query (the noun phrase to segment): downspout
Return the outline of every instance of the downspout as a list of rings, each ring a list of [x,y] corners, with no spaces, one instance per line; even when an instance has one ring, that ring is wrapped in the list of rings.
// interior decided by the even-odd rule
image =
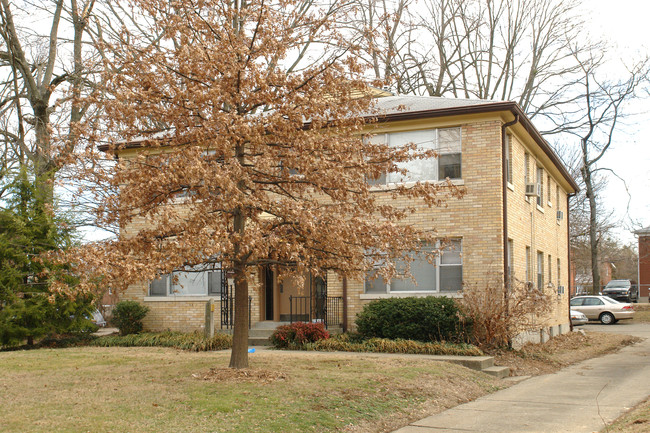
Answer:
[[[567,301],[568,305],[568,311],[569,319],[570,331],[574,331],[573,325],[571,321],[571,307],[570,303],[571,299],[571,256],[570,233],[570,224],[569,201],[571,197],[575,196],[575,193],[571,193],[567,195],[566,205],[567,204],[566,210],[567,218],[567,251],[568,259],[567,263],[568,277],[567,281],[568,291]]]
[[[502,141],[502,201],[503,207],[502,211],[503,217],[503,253],[504,263],[503,267],[504,273],[504,298],[507,303],[507,295],[509,286],[508,269],[508,234],[507,211],[507,170],[508,170],[506,157],[508,152],[506,140],[506,128],[507,128],[519,122],[519,115],[515,113],[515,119],[502,125],[501,137]]]
[[[347,332],[348,330],[348,300],[347,293],[348,289],[347,284],[347,278],[343,277],[342,287],[343,305],[343,322],[342,324],[343,332]]]
[[[502,197],[503,233],[503,247],[504,293],[505,313],[507,317],[509,314],[509,307],[508,298],[509,286],[508,263],[508,235],[507,212],[507,173],[508,169],[507,164],[507,154],[508,150],[506,140],[506,128],[507,128],[519,122],[519,115],[515,114],[514,120],[506,123],[501,126],[502,156]],[[508,347],[512,348],[512,341],[508,337]]]

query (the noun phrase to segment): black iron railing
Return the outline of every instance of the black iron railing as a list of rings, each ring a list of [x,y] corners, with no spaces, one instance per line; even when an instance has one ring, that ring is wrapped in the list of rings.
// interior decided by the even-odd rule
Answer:
[[[289,296],[290,312],[290,323],[301,321],[304,322],[322,322],[327,329],[330,326],[342,326],[342,297],[318,296]]]
[[[228,295],[224,296],[221,296],[221,329],[230,329],[234,327],[234,295]],[[253,297],[249,296],[248,301],[248,326],[250,330],[252,324],[251,320],[252,304],[252,298]]]

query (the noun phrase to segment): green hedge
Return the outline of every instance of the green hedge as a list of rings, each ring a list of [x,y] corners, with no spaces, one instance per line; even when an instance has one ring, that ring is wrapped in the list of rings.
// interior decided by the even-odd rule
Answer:
[[[118,302],[113,309],[113,320],[119,329],[121,335],[137,334],[142,331],[143,327],[142,321],[148,312],[149,308],[135,301],[128,300]]]
[[[224,334],[217,334],[212,338],[207,338],[201,333],[161,332],[163,333],[147,333],[133,334],[122,336],[115,335],[100,337],[92,341],[90,345],[104,347],[169,347],[183,350],[196,351],[209,351],[227,349],[232,347],[232,336]]]
[[[462,316],[454,300],[446,297],[407,297],[403,298],[390,298],[373,301],[365,306],[363,310],[357,315],[356,321],[357,331],[365,338],[381,338],[414,340],[426,342],[441,341],[463,342],[469,334],[466,328],[469,324]]]

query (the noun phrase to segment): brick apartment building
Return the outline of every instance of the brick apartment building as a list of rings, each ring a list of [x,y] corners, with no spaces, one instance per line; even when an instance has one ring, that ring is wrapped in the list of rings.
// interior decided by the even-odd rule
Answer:
[[[638,252],[639,256],[638,265],[638,276],[639,298],[639,302],[649,302],[650,294],[650,227],[647,227],[634,232],[638,237]]]
[[[331,324],[353,327],[355,316],[370,300],[391,297],[416,296],[445,296],[458,297],[463,286],[488,284],[503,280],[503,275],[510,274],[514,279],[556,292],[553,311],[546,321],[545,328],[550,335],[568,330],[569,249],[568,244],[568,197],[576,192],[578,187],[558,158],[516,103],[412,96],[386,96],[378,99],[380,121],[372,125],[375,141],[397,145],[413,142],[438,151],[439,158],[418,161],[408,166],[409,175],[404,178],[391,173],[373,182],[375,193],[390,201],[390,194],[384,191],[387,184],[450,179],[468,191],[462,200],[451,199],[444,208],[423,207],[404,222],[428,229],[435,228],[440,236],[451,239],[453,243],[437,259],[435,265],[417,260],[410,266],[417,284],[408,279],[352,281],[343,280],[332,274],[324,278],[306,277],[301,288],[297,281],[284,280],[281,284],[271,270],[260,268],[256,280],[249,288],[251,323],[287,321],[291,318],[305,320],[326,320]],[[147,329],[195,330],[203,327],[206,301],[215,300],[215,327],[228,326],[232,313],[230,293],[232,281],[227,272],[177,272],[176,279],[168,277],[131,286],[121,297],[137,300],[151,308],[144,322]],[[126,149],[119,156],[125,158],[133,157],[138,149]]]

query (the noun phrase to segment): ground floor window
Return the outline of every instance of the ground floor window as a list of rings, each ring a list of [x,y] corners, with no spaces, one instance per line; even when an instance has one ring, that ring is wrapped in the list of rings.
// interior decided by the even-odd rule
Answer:
[[[370,272],[365,280],[365,293],[370,294],[401,293],[426,293],[457,292],[462,289],[462,243],[460,239],[456,239],[445,245],[433,263],[429,263],[425,254],[432,251],[433,247],[423,247],[421,251],[412,253],[410,265],[410,272],[415,281],[407,276],[395,278],[388,281],[377,275],[377,270],[381,264],[377,264],[377,269]],[[398,273],[406,271],[406,262],[396,262]]]
[[[182,269],[174,271],[170,274],[165,274],[154,280],[150,283],[149,292],[149,296],[216,296],[221,295],[223,274],[219,265],[210,264],[191,267],[186,267]]]

